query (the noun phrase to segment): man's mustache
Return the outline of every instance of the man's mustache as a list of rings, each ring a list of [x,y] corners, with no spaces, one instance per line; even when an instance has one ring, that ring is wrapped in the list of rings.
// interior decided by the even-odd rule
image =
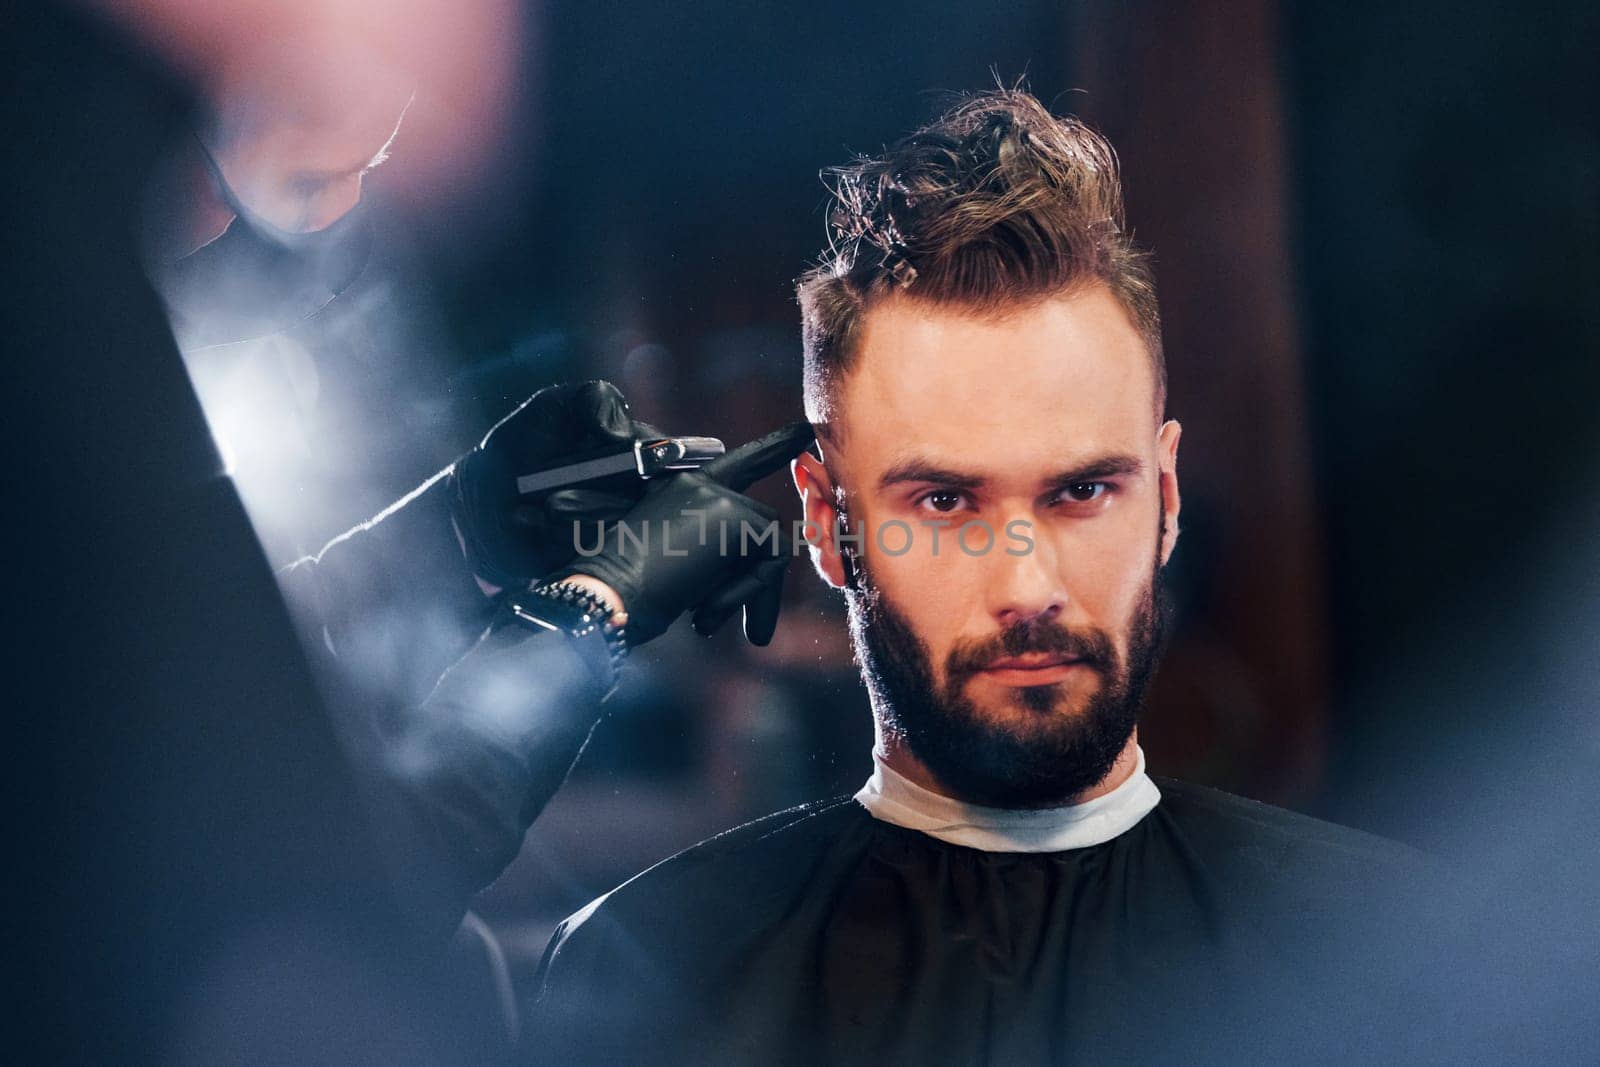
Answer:
[[[1115,651],[1109,635],[1100,630],[1075,631],[1052,621],[1035,619],[1014,624],[992,638],[976,642],[957,643],[947,657],[947,678],[951,680],[985,669],[996,660],[1031,653],[1053,653],[1081,661],[1084,665],[1105,673],[1115,664]]]

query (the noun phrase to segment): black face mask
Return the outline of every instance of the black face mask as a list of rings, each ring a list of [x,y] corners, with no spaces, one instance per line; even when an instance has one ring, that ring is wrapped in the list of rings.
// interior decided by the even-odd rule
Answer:
[[[290,231],[277,226],[247,206],[228,182],[219,163],[204,143],[196,138],[222,199],[238,220],[258,240],[267,245],[301,257],[312,257],[324,255],[350,242],[368,229],[364,199],[359,199],[353,208],[330,225],[321,229],[308,231]]]
[[[317,231],[292,232],[275,225],[247,206],[231,187],[213,155],[201,143],[200,147],[223,201],[236,217],[221,236],[177,262],[163,290],[185,341],[197,344],[225,343],[278,332],[315,315],[347,290],[366,270],[374,246],[374,228],[365,198],[332,225]]]

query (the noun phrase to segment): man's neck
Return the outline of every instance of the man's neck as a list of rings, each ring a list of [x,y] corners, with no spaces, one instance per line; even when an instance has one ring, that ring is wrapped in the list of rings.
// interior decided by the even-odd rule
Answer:
[[[941,782],[925,765],[900,742],[886,735],[879,725],[875,730],[875,746],[883,763],[902,776],[917,785],[939,795],[965,803],[975,803],[970,798],[964,797]],[[1135,772],[1138,761],[1138,735],[1135,729],[1114,762],[1109,773],[1101,782],[1070,799],[1063,801],[1061,806],[1081,804],[1110,793],[1129,779]]]

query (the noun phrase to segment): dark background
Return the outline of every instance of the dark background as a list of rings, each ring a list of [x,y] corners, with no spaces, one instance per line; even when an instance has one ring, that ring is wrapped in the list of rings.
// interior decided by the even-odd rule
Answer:
[[[406,397],[368,389],[366,410],[404,409],[427,447],[373,458],[367,491],[305,521],[321,537],[343,529],[415,483],[542,383],[606,376],[658,426],[740,441],[800,414],[798,323],[791,283],[823,243],[821,167],[876,148],[938,112],[948,92],[1021,77],[1041,99],[1097,123],[1121,150],[1134,231],[1153,250],[1165,317],[1173,415],[1183,421],[1184,535],[1171,568],[1180,622],[1141,735],[1153,769],[1383,832],[1479,864],[1490,886],[1556,840],[1559,871],[1593,875],[1589,783],[1600,766],[1596,625],[1600,620],[1600,341],[1596,17],[1593,6],[1456,3],[972,3],[751,5],[719,1],[689,5],[559,3],[528,10],[538,41],[519,88],[527,117],[522,143],[506,145],[497,223],[465,248],[428,218],[389,221],[411,246],[407,311],[425,308],[431,337],[425,365],[391,351]],[[774,647],[751,652],[730,632],[708,641],[677,631],[635,655],[628,680],[570,782],[534,828],[520,861],[480,902],[521,960],[538,951],[552,922],[646,865],[723,828],[788,804],[856,789],[869,770],[867,708],[843,639],[841,603],[798,565]],[[104,56],[150,81],[155,65],[113,43],[50,61],[54,86],[79,83],[82,91],[12,97],[14,164],[34,178],[83,160],[40,150],[64,123],[100,148],[68,181],[13,184],[31,225],[8,233],[10,272],[40,272],[42,246],[94,248],[80,205],[93,198],[107,265],[62,269],[65,289],[18,292],[63,319],[122,273],[140,182],[181,126],[182,92],[171,88],[129,104]],[[37,378],[27,403],[93,427],[98,398],[72,378]],[[154,408],[120,426],[119,440],[149,441],[163,416]],[[792,492],[775,479],[758,494],[795,516]],[[416,397],[435,391],[452,415],[417,415]],[[148,514],[151,544],[181,522]],[[139,653],[112,633],[101,654]],[[7,344],[13,367],[42,356]],[[71,361],[70,337],[44,356]]]

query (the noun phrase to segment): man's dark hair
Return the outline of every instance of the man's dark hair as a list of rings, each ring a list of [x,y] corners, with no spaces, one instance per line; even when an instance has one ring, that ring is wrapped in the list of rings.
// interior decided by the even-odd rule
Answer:
[[[1165,373],[1155,286],[1147,261],[1124,230],[1122,193],[1115,151],[1103,137],[1075,118],[1054,116],[1033,96],[1015,88],[967,95],[940,118],[888,147],[882,154],[823,171],[834,199],[829,218],[829,246],[820,262],[798,280],[797,293],[802,312],[807,414],[823,436],[837,438],[836,390],[853,363],[865,313],[878,302],[895,297],[952,305],[985,316],[1099,282],[1109,287],[1146,343],[1155,373],[1157,416],[1165,409]]]

